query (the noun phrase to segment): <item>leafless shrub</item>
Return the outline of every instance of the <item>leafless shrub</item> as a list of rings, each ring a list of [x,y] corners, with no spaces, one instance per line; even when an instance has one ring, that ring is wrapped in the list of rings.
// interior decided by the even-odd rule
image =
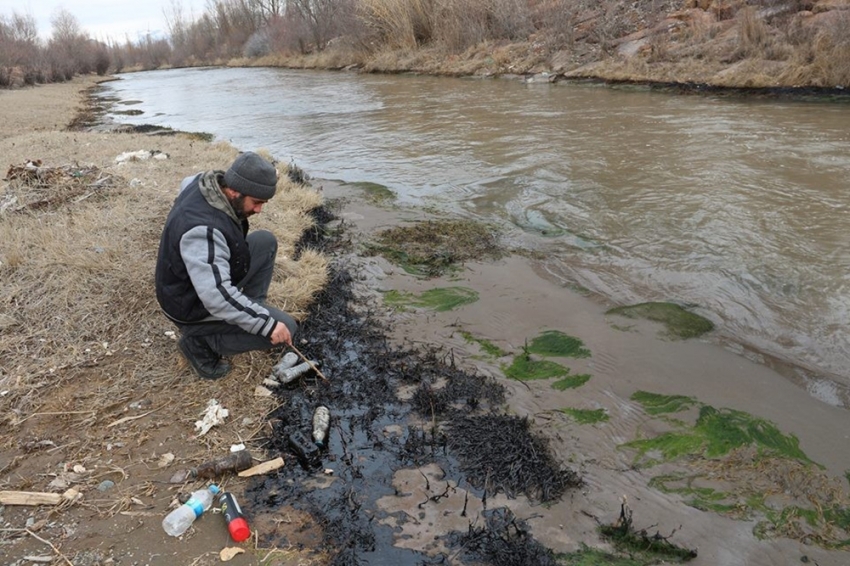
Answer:
[[[369,28],[375,32],[382,44],[392,48],[414,48],[428,42],[432,38],[431,15],[433,6],[430,0],[360,0],[358,7],[360,15],[364,20]]]
[[[453,51],[458,52],[489,39],[488,21],[490,16],[490,2],[486,0],[449,0],[438,5],[438,11],[433,14],[433,18],[435,29],[435,39]]]
[[[731,62],[747,58],[770,60],[785,60],[791,55],[791,48],[777,39],[778,33],[761,18],[753,7],[746,7],[739,11],[737,17],[738,36],[736,49],[727,60]]]
[[[243,47],[243,56],[253,58],[269,55],[271,45],[268,30],[263,29],[253,33]]]
[[[539,37],[541,37],[548,51],[553,52],[558,50],[572,47],[576,36],[576,27],[580,20],[580,4],[572,0],[544,0],[533,5],[531,15],[534,28],[540,31]]]

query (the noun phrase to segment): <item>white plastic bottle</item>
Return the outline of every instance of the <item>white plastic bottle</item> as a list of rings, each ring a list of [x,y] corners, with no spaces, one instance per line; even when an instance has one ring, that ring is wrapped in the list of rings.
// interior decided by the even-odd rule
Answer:
[[[324,406],[318,406],[315,410],[312,421],[313,429],[313,438],[315,443],[320,447],[324,446],[327,439],[330,417],[329,409]]]
[[[168,535],[176,537],[185,533],[195,520],[211,507],[214,497],[220,490],[216,485],[210,485],[207,489],[199,490],[192,493],[188,501],[179,507],[170,512],[163,520],[162,524],[163,528]]]
[[[298,361],[299,357],[293,352],[287,352],[281,359],[272,369],[272,375],[275,376],[279,375],[282,372],[294,366]]]
[[[311,365],[317,365],[313,362],[308,362],[306,361],[302,363],[280,371],[274,374],[280,384],[287,384],[295,380],[295,378],[311,369]]]

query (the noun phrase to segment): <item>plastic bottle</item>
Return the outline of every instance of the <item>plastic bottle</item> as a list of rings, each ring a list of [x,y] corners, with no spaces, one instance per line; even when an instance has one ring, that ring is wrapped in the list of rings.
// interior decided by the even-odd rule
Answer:
[[[163,528],[168,535],[176,537],[185,533],[195,520],[211,507],[215,494],[219,493],[219,488],[215,485],[210,485],[207,489],[199,490],[192,493],[188,501],[176,509],[170,512],[163,520],[162,524]]]
[[[280,384],[286,384],[296,380],[294,379],[312,369],[311,365],[317,365],[313,362],[308,362],[306,361],[302,363],[275,373],[274,374]]]
[[[276,375],[283,371],[292,367],[297,363],[299,358],[298,355],[293,352],[287,352],[281,359],[272,369],[272,375]]]
[[[300,431],[296,431],[288,436],[289,445],[303,465],[309,467],[316,466],[319,452],[317,447]]]
[[[312,434],[314,442],[320,447],[324,446],[328,433],[330,416],[329,409],[324,406],[318,406],[315,410],[312,420],[313,430]]]
[[[231,537],[235,542],[242,542],[250,538],[251,532],[246,519],[241,510],[233,494],[226,492],[222,492],[219,497],[221,511],[224,516],[227,527]]]

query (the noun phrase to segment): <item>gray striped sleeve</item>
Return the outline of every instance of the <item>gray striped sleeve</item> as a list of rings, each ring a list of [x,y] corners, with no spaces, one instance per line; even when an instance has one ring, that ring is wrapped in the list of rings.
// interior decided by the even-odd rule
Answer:
[[[252,334],[270,337],[276,323],[266,308],[255,302],[238,290],[231,280],[229,263],[230,252],[223,234],[218,230],[205,226],[197,226],[185,233],[180,242],[180,252],[193,285],[201,301],[214,318],[239,327]]]

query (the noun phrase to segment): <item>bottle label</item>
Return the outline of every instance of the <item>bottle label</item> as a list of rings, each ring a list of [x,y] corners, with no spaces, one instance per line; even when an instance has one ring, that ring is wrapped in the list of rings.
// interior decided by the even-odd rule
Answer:
[[[200,517],[204,513],[204,508],[202,502],[194,498],[191,498],[184,504],[190,507],[193,511],[196,518]]]
[[[228,523],[235,519],[243,516],[242,512],[234,496],[230,492],[225,492],[222,497],[221,510],[225,518],[226,523]]]

